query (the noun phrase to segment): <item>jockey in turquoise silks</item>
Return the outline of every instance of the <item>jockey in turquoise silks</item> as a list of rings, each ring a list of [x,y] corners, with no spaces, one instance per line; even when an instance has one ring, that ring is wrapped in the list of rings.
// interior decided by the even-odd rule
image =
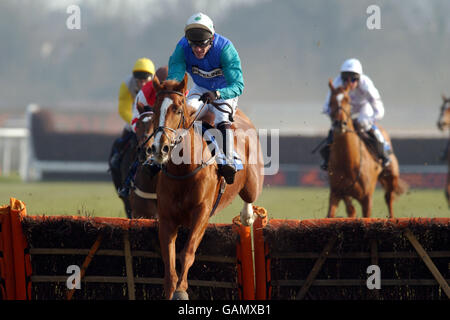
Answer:
[[[233,160],[234,139],[231,127],[239,96],[243,93],[244,83],[239,55],[231,41],[225,37],[215,32],[212,20],[206,15],[202,13],[196,13],[189,18],[184,29],[186,35],[181,38],[169,60],[168,80],[182,81],[186,71],[192,77],[194,84],[187,97],[187,104],[197,109],[199,119],[207,110],[215,114],[214,126],[222,133],[222,155],[225,161],[219,165],[219,172],[225,179],[228,184],[233,184],[236,170]],[[211,105],[212,100],[218,103],[228,103],[222,105],[220,110]]]

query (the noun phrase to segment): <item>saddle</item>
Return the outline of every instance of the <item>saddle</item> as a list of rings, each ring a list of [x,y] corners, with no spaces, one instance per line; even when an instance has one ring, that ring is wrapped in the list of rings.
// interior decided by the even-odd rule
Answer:
[[[380,157],[380,153],[378,150],[378,142],[375,137],[374,137],[367,132],[363,130],[359,129],[361,128],[355,120],[354,123],[355,130],[360,138],[365,144],[369,152],[375,161],[378,161]],[[388,151],[389,155],[393,154],[392,148],[391,147]]]

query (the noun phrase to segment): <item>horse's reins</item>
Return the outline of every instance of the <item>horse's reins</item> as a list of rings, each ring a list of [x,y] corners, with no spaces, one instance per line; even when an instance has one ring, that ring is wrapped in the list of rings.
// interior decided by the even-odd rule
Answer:
[[[174,175],[168,172],[165,166],[162,167],[162,172],[170,178],[178,180],[183,180],[191,177],[198,173],[202,169],[211,164],[215,162],[215,156],[212,156],[209,160],[205,161],[202,160],[202,163],[196,168],[192,171],[185,175],[181,176]],[[200,109],[196,114],[192,122],[186,127],[184,126],[185,122],[184,112],[177,129],[179,129],[181,124],[182,119],[183,125],[183,129],[187,131],[191,129],[201,113],[202,110],[208,103],[204,102]],[[232,117],[232,108],[227,102],[217,103],[212,100],[209,104],[213,105],[216,108],[223,112],[229,113]],[[164,131],[166,129],[176,134],[176,130],[169,127],[164,126],[160,126],[155,129],[151,136],[147,139],[145,143],[155,134],[160,131]],[[173,148],[183,140],[184,134],[182,134],[176,139],[171,139],[166,134],[166,136],[171,142],[170,148]],[[185,96],[182,92],[171,90],[162,90],[157,93],[157,97],[161,94],[176,94],[181,96],[185,98]],[[230,108],[231,112],[230,112],[219,107],[222,105],[226,105]],[[192,95],[199,95],[201,94],[194,93]]]
[[[196,168],[192,171],[185,175],[181,176],[174,175],[168,172],[166,166],[162,166],[161,170],[166,176],[172,179],[179,180],[183,180],[191,177],[197,174],[201,170],[206,167],[214,163],[215,159],[215,156],[213,156],[205,162],[202,158],[202,163]],[[220,182],[218,195],[209,216],[212,216],[217,208],[222,196],[224,193],[226,188],[226,184],[224,179],[222,176],[219,181]],[[233,114],[232,108],[227,102],[219,103],[212,101],[208,103],[223,112],[229,113],[231,118]],[[185,119],[184,112],[182,115],[183,125],[183,129],[187,132],[191,129],[193,125],[200,115],[202,110],[208,102],[204,102],[202,106],[188,127],[184,127]],[[157,132],[167,129],[175,133],[177,131],[169,127],[161,126],[154,130],[151,136],[147,139],[145,143]],[[184,97],[185,100],[185,95],[181,92],[170,90],[163,90],[159,92],[158,91],[157,95],[166,93],[171,94],[171,93],[179,95]],[[184,135],[180,135],[177,141],[173,141],[171,144],[171,148],[172,148],[182,141]],[[231,112],[221,109],[219,105],[226,105],[230,108]],[[195,93],[191,95],[200,95]],[[181,123],[181,118],[180,121],[179,127]],[[171,139],[167,136],[171,141]]]

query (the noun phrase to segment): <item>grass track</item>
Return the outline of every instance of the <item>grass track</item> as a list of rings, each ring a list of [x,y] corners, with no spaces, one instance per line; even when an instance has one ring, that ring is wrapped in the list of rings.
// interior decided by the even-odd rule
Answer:
[[[9,204],[9,198],[14,197],[25,202],[29,215],[79,215],[121,217],[125,217],[121,200],[115,194],[112,183],[106,182],[55,182],[23,183],[14,179],[2,179],[0,181],[0,204]],[[278,187],[269,187],[264,189],[262,194],[256,204],[266,208],[270,218],[287,219],[300,219],[325,218],[328,206],[328,188]],[[409,192],[396,200],[394,207],[396,217],[450,217],[450,211],[447,207],[443,190],[419,189],[411,189]],[[228,208],[214,216],[210,221],[214,223],[230,223],[232,218],[239,214],[243,202],[238,197]],[[374,196],[373,218],[387,218],[387,209],[381,189],[377,189]],[[338,208],[337,216],[346,216],[343,203]],[[361,217],[360,206],[356,204],[359,218]]]

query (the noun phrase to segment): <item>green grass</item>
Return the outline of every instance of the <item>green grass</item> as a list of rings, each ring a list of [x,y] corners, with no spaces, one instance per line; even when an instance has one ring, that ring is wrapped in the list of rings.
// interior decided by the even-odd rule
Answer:
[[[27,183],[20,182],[17,178],[0,178],[0,205],[9,204],[9,198],[13,197],[23,201],[26,204],[28,215],[70,215],[120,217],[125,217],[122,203],[115,193],[112,183],[108,182],[49,182]],[[283,219],[302,219],[325,218],[328,207],[328,188],[269,187],[264,189],[262,194],[255,204],[266,208],[270,218]],[[450,212],[446,203],[443,190],[421,189],[412,189],[407,193],[398,198],[394,204],[395,217],[450,217]],[[215,215],[210,221],[214,223],[230,223],[232,218],[240,213],[242,202],[238,196],[229,207]],[[376,189],[372,217],[383,218],[387,217],[387,209],[381,189]],[[342,202],[336,216],[346,217],[345,210]],[[355,202],[359,217],[361,217],[360,206]]]

